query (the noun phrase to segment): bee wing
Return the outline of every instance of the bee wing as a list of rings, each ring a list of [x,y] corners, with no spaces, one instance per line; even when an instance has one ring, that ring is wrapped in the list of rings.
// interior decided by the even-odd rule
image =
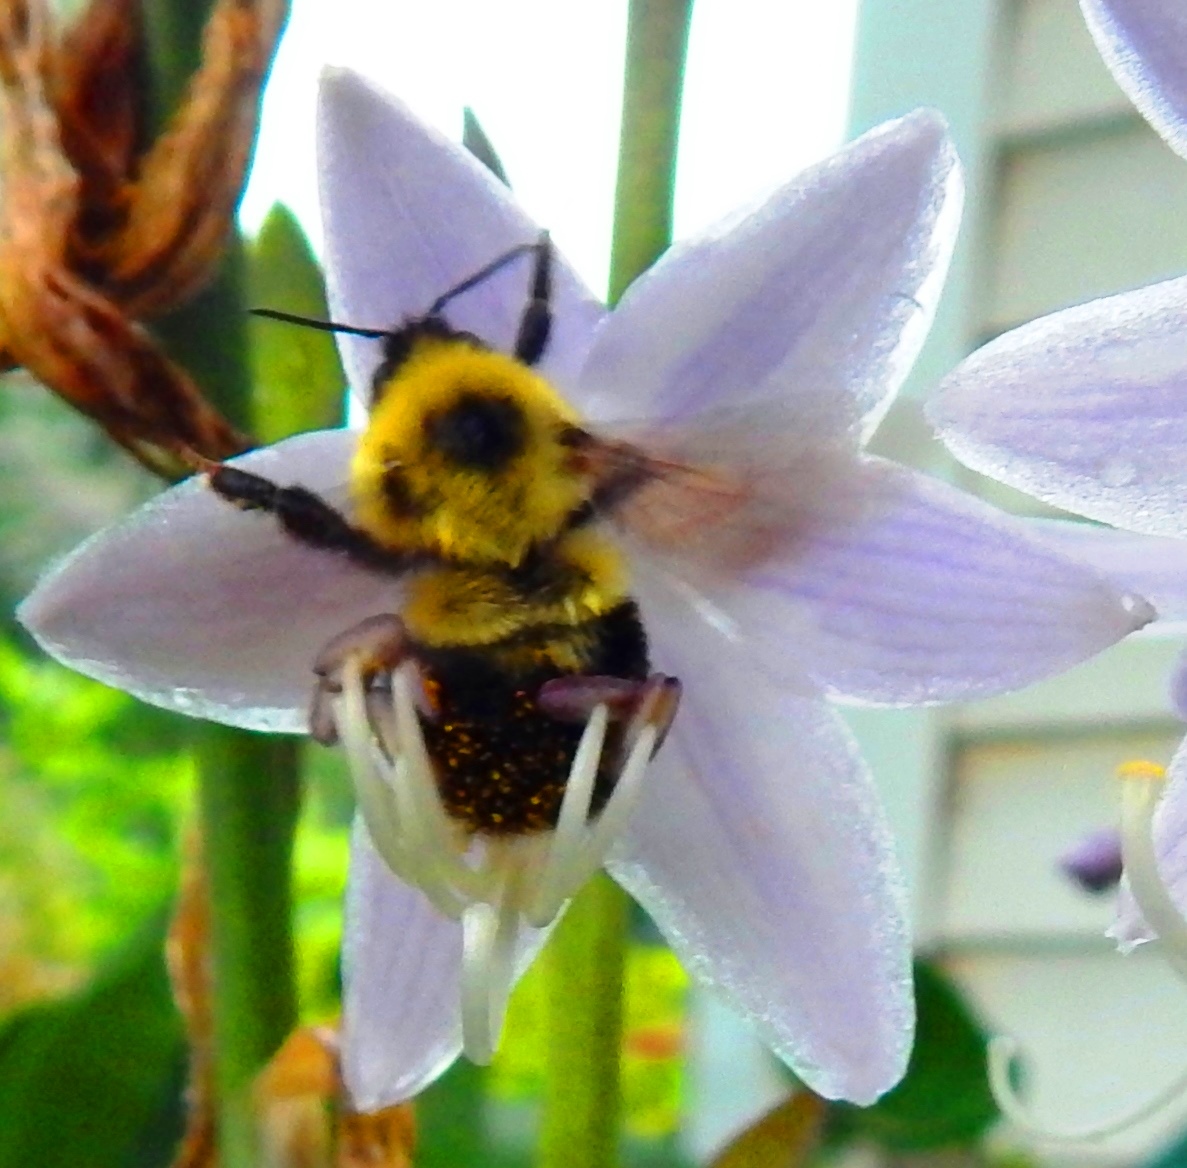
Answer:
[[[1021,686],[1086,659],[1145,622],[1149,609],[1060,552],[1016,520],[921,472],[856,452],[856,438],[831,441],[790,430],[778,403],[756,403],[738,411],[696,417],[619,443],[621,462],[634,450],[646,475],[608,514],[628,548],[640,597],[658,574],[694,619],[710,623],[734,642],[746,643],[755,666],[779,678],[800,671],[832,696],[886,704],[914,704],[980,697]]]
[[[719,582],[738,577],[775,558],[825,517],[845,505],[838,487],[853,465],[853,453],[834,442],[816,441],[789,432],[777,403],[764,403],[741,409],[706,412],[690,422],[643,430],[636,427],[596,440],[597,479],[608,484],[606,513],[628,541],[638,543],[680,575]]]

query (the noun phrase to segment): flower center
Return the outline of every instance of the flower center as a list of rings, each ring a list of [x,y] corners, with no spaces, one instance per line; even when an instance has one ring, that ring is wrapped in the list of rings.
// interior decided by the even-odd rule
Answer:
[[[348,657],[341,675],[342,691],[334,699],[334,721],[347,756],[361,813],[377,852],[396,876],[419,888],[439,912],[461,922],[463,930],[462,1000],[463,1043],[466,1055],[476,1063],[489,1063],[497,1043],[523,937],[528,930],[548,927],[583,884],[601,867],[611,846],[623,830],[640,793],[642,777],[657,744],[660,690],[645,697],[624,731],[622,751],[615,751],[610,794],[599,814],[591,818],[596,781],[602,768],[610,713],[605,703],[596,705],[586,723],[568,773],[554,829],[518,835],[473,833],[447,812],[416,705],[420,681],[416,663],[406,660],[390,674],[390,689],[366,685],[364,675],[369,658],[362,652]]]

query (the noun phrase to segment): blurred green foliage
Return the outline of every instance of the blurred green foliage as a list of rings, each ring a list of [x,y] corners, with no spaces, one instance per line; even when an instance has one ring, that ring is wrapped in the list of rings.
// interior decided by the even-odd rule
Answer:
[[[253,316],[250,321],[251,356],[253,379],[251,431],[264,444],[297,433],[341,424],[347,382],[331,333]],[[328,320],[329,313],[321,270],[304,233],[292,212],[280,204],[273,206],[248,251],[248,296],[253,307],[271,308],[317,320]],[[347,322],[383,326],[389,322]]]
[[[41,990],[77,983],[96,961],[126,940],[128,932],[160,908],[176,882],[176,826],[189,801],[191,767],[182,747],[176,718],[139,705],[126,695],[78,676],[45,659],[27,657],[11,640],[0,639],[0,920],[4,943],[0,948],[0,1009],[10,1008]]]
[[[989,1087],[986,1069],[987,1034],[949,979],[933,964],[919,960],[914,967],[918,1019],[916,1041],[904,1080],[869,1109],[837,1103],[830,1108],[831,1140],[866,1139],[892,1152],[924,1151],[952,1145],[975,1145],[1000,1114]]]
[[[50,561],[148,498],[157,487],[150,475],[121,452],[91,423],[20,371],[0,378],[0,563],[0,631],[12,625],[12,611]]]
[[[463,146],[503,184],[510,187],[510,183],[500,156],[494,146],[474,111],[469,107],[465,107],[463,114],[463,133],[462,140]]]
[[[184,1076],[186,1053],[181,1023],[173,1007],[163,951],[165,913],[161,911],[84,991],[19,1012],[0,1031],[0,1168],[49,1168],[84,1165],[88,1168],[123,1168],[168,1164],[181,1128],[180,1088]]]

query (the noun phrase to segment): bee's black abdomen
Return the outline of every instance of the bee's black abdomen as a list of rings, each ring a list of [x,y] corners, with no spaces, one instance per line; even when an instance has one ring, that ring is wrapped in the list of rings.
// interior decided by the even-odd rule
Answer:
[[[439,788],[448,814],[474,831],[497,835],[529,833],[555,827],[570,767],[583,731],[582,725],[559,721],[540,710],[535,699],[543,682],[566,674],[552,666],[517,675],[501,670],[489,648],[418,650],[430,696],[438,709],[435,718],[422,720],[426,745],[436,765]],[[593,642],[588,665],[581,673],[642,680],[649,674],[646,637],[634,602],[627,602],[578,631]],[[599,812],[612,791],[613,778],[604,764],[595,783],[592,812]],[[602,759],[615,759],[622,729],[612,725]]]
[[[599,620],[598,648],[586,673],[628,679],[645,680],[650,672],[647,638],[636,603],[628,600]]]

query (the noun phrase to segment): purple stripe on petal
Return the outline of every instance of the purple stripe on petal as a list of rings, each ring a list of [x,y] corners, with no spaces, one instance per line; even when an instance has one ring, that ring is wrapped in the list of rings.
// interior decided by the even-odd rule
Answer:
[[[867,1104],[895,1083],[904,1069],[914,1021],[902,893],[889,835],[874,789],[853,744],[834,714],[806,687],[777,686],[750,667],[748,649],[704,624],[657,580],[647,579],[638,591],[658,667],[681,677],[685,696],[671,733],[652,768],[636,817],[609,866],[611,873],[648,909],[690,971],[752,1020],[764,1040],[817,1091]]]
[[[969,357],[945,380],[928,406],[928,415],[953,453],[970,467],[1066,509],[1121,527],[1158,535],[1187,536],[1187,280],[1179,279],[1093,302],[1044,317],[1000,337]]]
[[[461,924],[440,915],[420,892],[397,879],[379,857],[360,819],[356,819],[353,834],[343,956],[344,989],[343,1038],[344,1077],[354,1107],[366,1112],[411,1098],[444,1072],[461,1051],[461,969],[463,940]],[[523,975],[550,933],[549,929],[520,929],[515,978]]]
[[[955,700],[1014,689],[1086,659],[1150,620],[1149,606],[1041,542],[1025,525],[934,479],[874,458],[847,463],[814,462],[810,489],[796,490],[806,477],[794,466],[788,472],[789,517],[778,550],[735,583],[702,580],[699,593],[748,649],[755,664],[780,677],[790,662],[836,696],[896,705]]]
[[[699,411],[745,405],[753,399],[782,398],[801,435],[824,437],[875,424],[909,369],[929,325],[950,253],[961,203],[958,165],[941,119],[927,110],[873,131],[784,186],[747,215],[735,215],[699,237],[677,244],[631,287],[598,335],[582,379],[585,390],[608,399],[629,386],[630,398],[620,400],[621,418],[678,422]]]
[[[1187,652],[1180,655],[1173,669],[1168,686],[1168,692],[1172,709],[1180,719],[1187,720]]]

